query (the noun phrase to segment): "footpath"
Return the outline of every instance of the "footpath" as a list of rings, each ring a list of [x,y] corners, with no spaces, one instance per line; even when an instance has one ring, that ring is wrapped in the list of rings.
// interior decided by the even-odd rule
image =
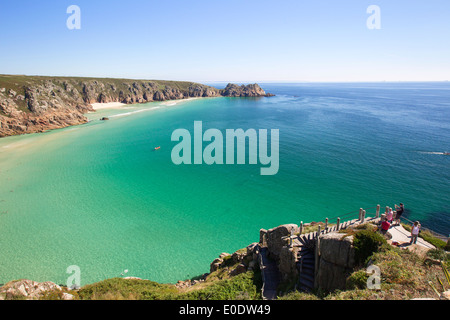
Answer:
[[[416,245],[410,245],[411,237],[411,232],[407,230],[401,225],[395,225],[390,228],[388,232],[392,235],[392,239],[390,241],[393,243],[398,242],[397,246],[400,247],[416,247],[428,249],[435,249],[435,246],[427,242],[420,237],[417,238],[417,240]]]

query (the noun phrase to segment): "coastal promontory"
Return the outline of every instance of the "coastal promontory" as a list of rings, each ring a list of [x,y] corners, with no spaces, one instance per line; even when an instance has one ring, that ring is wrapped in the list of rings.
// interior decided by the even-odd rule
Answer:
[[[195,97],[256,97],[273,96],[264,91],[258,84],[242,85],[228,84],[225,89],[219,89],[202,84],[191,82],[152,80],[140,80],[100,78],[53,77],[35,76],[0,75],[0,137],[38,132],[86,123],[88,119],[84,116],[85,113],[95,111],[92,106],[93,103],[101,103],[118,102],[126,104],[146,103],[148,102],[185,99]]]

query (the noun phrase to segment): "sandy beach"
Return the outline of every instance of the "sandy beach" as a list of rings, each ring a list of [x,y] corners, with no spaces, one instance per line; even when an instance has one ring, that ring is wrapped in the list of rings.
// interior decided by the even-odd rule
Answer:
[[[127,105],[119,102],[111,102],[109,103],[94,103],[90,105],[96,110],[105,109],[117,108],[120,108]]]
[[[107,109],[119,109],[125,106],[127,106],[128,105],[123,103],[117,102],[111,102],[107,103],[94,103],[90,105],[96,110]],[[195,98],[191,98],[175,100],[170,100],[162,102],[162,105],[167,106],[171,106],[176,105],[182,102],[196,100],[200,98],[196,97]]]

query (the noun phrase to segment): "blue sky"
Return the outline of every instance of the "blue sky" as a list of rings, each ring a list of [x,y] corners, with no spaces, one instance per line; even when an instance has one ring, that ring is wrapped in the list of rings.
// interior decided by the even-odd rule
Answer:
[[[48,0],[36,1],[15,0],[0,2],[0,74],[11,74],[110,77],[152,79],[185,80],[202,82],[227,81],[251,82],[278,81],[434,81],[450,80],[450,1],[446,0],[369,0],[285,0],[281,1],[253,0],[190,0],[134,0],[120,1]],[[68,7],[73,4],[81,8],[81,30],[69,30],[66,25]],[[370,5],[378,5],[381,10],[381,30],[369,30],[365,24],[370,15],[366,11]]]

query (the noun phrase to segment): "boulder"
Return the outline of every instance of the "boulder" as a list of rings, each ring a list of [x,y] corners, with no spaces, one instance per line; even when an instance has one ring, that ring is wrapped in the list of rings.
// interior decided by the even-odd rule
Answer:
[[[278,260],[282,249],[286,245],[286,240],[282,238],[291,236],[291,232],[295,232],[298,228],[298,226],[294,224],[287,224],[271,229],[269,229],[266,236],[267,246],[270,256]]]
[[[247,258],[247,251],[237,251],[233,253],[231,257],[232,257],[233,262],[238,263],[244,262],[243,261],[246,256]]]
[[[19,281],[13,281],[8,283],[0,288],[0,299],[6,300],[19,299],[24,298],[27,300],[37,300],[44,297],[46,293],[51,292],[56,292],[61,293],[61,298],[64,300],[73,300],[74,296],[68,293],[63,293],[61,287],[56,284],[52,282],[45,282],[41,283],[29,280],[21,280]]]
[[[229,256],[231,255],[228,253],[221,253],[219,256],[220,259],[224,259]]]
[[[319,236],[319,261],[317,275],[316,279],[318,287],[326,291],[333,291],[337,289],[345,289],[346,284],[346,280],[352,271],[355,265],[355,253],[353,245],[353,236],[343,236],[343,234],[335,232],[334,232]]]
[[[231,276],[235,276],[246,272],[247,271],[247,267],[243,264],[239,264],[236,268],[233,269],[230,273]]]
[[[224,261],[224,260],[220,258],[216,258],[210,265],[210,273],[217,271],[222,265]]]
[[[293,278],[297,276],[298,274],[297,262],[297,258],[298,248],[294,247],[284,246],[280,251],[278,267],[281,274],[284,279]]]

